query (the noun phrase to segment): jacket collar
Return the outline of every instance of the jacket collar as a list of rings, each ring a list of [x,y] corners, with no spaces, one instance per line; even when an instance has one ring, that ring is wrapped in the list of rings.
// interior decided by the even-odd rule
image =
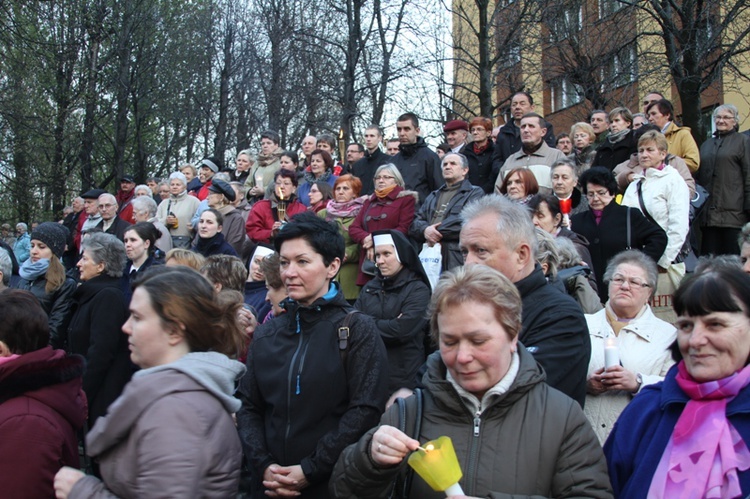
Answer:
[[[543,286],[547,285],[547,281],[543,273],[541,266],[536,262],[534,269],[531,274],[520,280],[514,283],[520,294],[522,299],[523,299],[537,289],[541,288]]]

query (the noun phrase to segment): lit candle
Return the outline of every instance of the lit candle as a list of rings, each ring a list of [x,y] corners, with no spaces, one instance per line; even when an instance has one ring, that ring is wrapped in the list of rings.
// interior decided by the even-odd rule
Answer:
[[[559,199],[560,210],[563,215],[563,226],[570,228],[570,214],[572,210],[572,197],[565,199]]]
[[[605,340],[604,352],[605,356],[605,369],[620,365],[619,351],[617,344],[617,339],[614,337],[610,337]]]
[[[446,496],[465,495],[459,483],[462,473],[451,439],[447,436],[443,436],[426,444],[413,453],[408,459],[408,463],[430,486],[433,490],[446,493]]]

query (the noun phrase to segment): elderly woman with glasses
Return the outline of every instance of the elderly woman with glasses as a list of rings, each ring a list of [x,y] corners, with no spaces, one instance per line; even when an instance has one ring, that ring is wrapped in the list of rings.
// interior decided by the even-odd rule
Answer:
[[[581,174],[580,183],[589,203],[589,210],[571,217],[571,229],[590,242],[589,249],[597,282],[597,287],[602,303],[606,303],[608,298],[608,289],[603,279],[605,269],[608,261],[617,254],[627,249],[639,249],[655,261],[661,257],[667,244],[667,236],[662,228],[648,221],[639,210],[617,204],[614,200],[617,189],[617,184],[613,173],[605,167],[594,167]]]
[[[377,169],[374,176],[375,193],[368,198],[349,229],[349,234],[353,241],[360,244],[360,270],[356,282],[357,286],[364,286],[374,275],[374,266],[371,274],[363,273],[362,268],[366,260],[374,261],[374,252],[372,232],[379,230],[394,229],[406,235],[414,218],[418,192],[405,190],[403,178],[394,164],[388,162]]]
[[[605,441],[618,417],[633,397],[646,386],[663,380],[673,363],[669,348],[677,336],[674,326],[656,317],[648,303],[655,289],[658,273],[656,265],[653,260],[640,251],[628,250],[616,255],[608,265],[604,277],[609,287],[609,299],[603,310],[586,316],[592,347],[587,384],[587,394],[584,411],[601,442]],[[612,352],[617,352],[616,359]]]

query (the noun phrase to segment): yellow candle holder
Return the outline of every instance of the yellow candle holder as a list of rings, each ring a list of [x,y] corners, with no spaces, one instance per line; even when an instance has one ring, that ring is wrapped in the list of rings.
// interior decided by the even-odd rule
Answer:
[[[434,491],[445,492],[449,495],[464,495],[458,482],[462,477],[462,472],[450,437],[442,436],[435,440],[428,442],[410,455],[407,462],[417,473]]]

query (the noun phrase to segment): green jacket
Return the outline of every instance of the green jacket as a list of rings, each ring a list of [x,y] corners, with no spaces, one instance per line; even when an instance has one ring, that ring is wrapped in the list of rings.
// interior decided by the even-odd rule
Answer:
[[[482,411],[476,415],[463,403],[454,387],[446,378],[446,368],[437,351],[429,357],[423,382],[425,386],[422,426],[418,440],[423,443],[447,434],[452,439],[463,473],[460,483],[466,495],[502,499],[529,497],[570,498],[574,497],[611,498],[612,494],[601,447],[577,402],[544,384],[545,374],[529,353],[519,344],[519,371],[508,392],[491,397]],[[342,498],[356,497],[360,499],[386,497],[394,477],[408,469],[405,462],[396,467],[382,468],[376,466],[368,454],[375,427],[343,452],[334,469],[329,488],[333,497]],[[444,493],[434,492],[420,477],[414,475],[409,497],[427,499],[445,497]],[[382,417],[381,424],[399,427],[398,409],[395,403]],[[407,400],[407,414],[414,414],[414,396]],[[413,427],[413,422],[407,422],[407,428]]]

